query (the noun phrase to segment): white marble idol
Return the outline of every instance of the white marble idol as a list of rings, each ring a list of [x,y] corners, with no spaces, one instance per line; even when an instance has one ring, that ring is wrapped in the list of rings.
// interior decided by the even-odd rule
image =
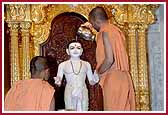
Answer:
[[[70,57],[70,59],[59,64],[57,76],[55,78],[54,76],[55,82],[55,84],[60,85],[64,74],[67,82],[65,89],[64,96],[65,105],[65,109],[69,110],[80,111],[87,111],[88,109],[88,90],[85,83],[86,77],[86,75],[88,79],[90,84],[92,85],[96,84],[99,80],[98,74],[94,70],[94,74],[92,73],[91,64],[86,61],[80,59],[81,54],[82,56],[83,49],[80,43],[76,41],[70,42],[66,50],[67,53]]]

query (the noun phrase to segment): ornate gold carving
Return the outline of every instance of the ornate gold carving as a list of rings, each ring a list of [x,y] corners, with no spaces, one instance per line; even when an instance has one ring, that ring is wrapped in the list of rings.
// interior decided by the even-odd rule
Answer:
[[[11,44],[11,50],[10,48],[11,52],[10,56],[11,62],[11,69],[10,67],[11,71],[11,87],[14,83],[14,82],[20,79],[20,74],[19,59],[18,44],[18,30],[19,24],[14,22],[9,22],[8,25],[9,29],[10,28]]]
[[[26,21],[30,20],[30,16],[29,18],[30,14],[30,5],[20,4],[8,4],[7,6],[6,4],[8,14],[7,12],[7,20],[10,21],[19,21],[28,20]]]
[[[138,71],[137,56],[137,49],[136,45],[137,47],[136,36],[136,31],[138,26],[135,24],[129,24],[128,27],[128,43],[129,49],[128,47],[129,53],[129,57],[130,67],[130,71],[134,86],[135,90],[136,98],[136,110],[140,110],[139,97],[139,89],[138,85],[139,86]]]
[[[30,22],[21,22],[20,24],[21,30],[22,34],[21,32],[22,36],[21,34],[22,38],[22,43],[23,51],[22,64],[22,68],[23,66],[22,71],[22,77],[23,75],[22,79],[29,79],[30,77],[30,65],[29,67],[30,63],[30,50],[29,46],[30,48],[29,41],[30,36],[29,33],[30,33],[29,30],[30,26],[31,26]]]
[[[151,9],[152,11],[152,9],[148,7],[150,6],[154,6],[152,5],[142,4],[130,5],[132,4],[128,5],[128,22],[137,23],[141,23],[150,24],[154,22],[155,20],[154,14],[153,16]]]
[[[141,110],[146,111],[146,110],[150,110],[150,105],[149,100],[150,102],[149,95],[149,86],[148,82],[149,84],[148,72],[147,65],[148,67],[147,60],[147,53],[146,49],[147,51],[146,42],[146,30],[148,26],[145,24],[141,24],[140,26],[139,24],[138,33],[138,63],[139,84],[140,100]]]
[[[48,5],[32,5],[31,16],[33,21],[32,24],[31,31],[32,39],[34,42],[33,46],[34,45],[35,52],[34,50],[34,55],[37,55],[35,56],[39,55],[40,51],[39,53],[39,44],[40,44],[47,40],[49,34],[50,26],[50,25],[47,21],[46,23],[46,19],[45,19],[47,15],[46,14],[44,10],[44,7]]]
[[[63,4],[52,4],[48,5],[32,5],[32,12],[31,17],[32,15],[33,25],[31,31],[32,36],[33,36],[35,51],[35,55],[39,55],[40,51],[39,50],[39,44],[40,44],[47,40],[48,36],[49,36],[49,32],[51,25],[52,20],[58,15],[65,12],[75,12],[80,14],[87,18],[88,12],[93,8],[97,5],[96,4],[90,5],[81,5]],[[86,10],[83,10],[84,9]]]
[[[114,23],[121,27],[123,27],[125,23],[126,21],[127,23],[127,5],[121,4],[111,4],[109,5],[104,5],[104,6],[107,10],[109,13],[107,14],[110,14],[109,17],[113,17],[111,19],[113,18],[113,22],[111,23]]]
[[[36,5],[32,4],[31,7],[31,14],[32,22],[33,20],[36,24],[39,23],[37,24],[42,23],[43,23],[45,15],[45,13],[43,9],[43,7],[48,6],[44,4],[37,5],[39,4],[34,4]]]

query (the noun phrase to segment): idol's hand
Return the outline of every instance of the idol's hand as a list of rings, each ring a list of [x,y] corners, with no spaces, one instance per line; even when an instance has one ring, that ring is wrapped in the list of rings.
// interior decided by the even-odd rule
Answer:
[[[60,86],[61,85],[61,81],[60,77],[54,77],[55,83],[56,85]]]
[[[94,70],[94,81],[96,82],[100,81],[98,80],[100,79],[98,74],[96,70]]]

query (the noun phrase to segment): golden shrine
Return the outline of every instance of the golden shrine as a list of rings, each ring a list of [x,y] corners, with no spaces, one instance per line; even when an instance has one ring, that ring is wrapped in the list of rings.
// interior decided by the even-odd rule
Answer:
[[[109,17],[110,17],[110,21],[116,25],[124,31],[126,38],[128,54],[129,54],[130,67],[130,71],[133,81],[135,89],[136,95],[136,109],[140,111],[146,111],[151,110],[150,103],[150,96],[149,77],[147,57],[147,53],[146,40],[147,36],[148,26],[154,23],[156,19],[155,14],[155,10],[160,6],[155,4],[9,4],[5,4],[4,7],[5,8],[4,13],[4,21],[7,23],[8,33],[10,33],[10,37],[5,39],[10,39],[9,48],[9,53],[10,61],[9,59],[10,67],[10,83],[11,85],[18,80],[23,79],[27,79],[30,77],[29,68],[29,63],[32,57],[40,54],[40,45],[47,40],[51,29],[51,23],[54,18],[58,15],[65,12],[74,12],[80,14],[87,19],[88,14],[91,10],[93,8],[98,5],[104,7],[108,13]]]

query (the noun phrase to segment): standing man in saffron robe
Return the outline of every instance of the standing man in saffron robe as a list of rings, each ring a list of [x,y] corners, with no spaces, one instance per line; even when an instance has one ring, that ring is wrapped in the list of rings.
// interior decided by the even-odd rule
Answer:
[[[102,88],[103,92],[104,110],[111,111],[130,111],[135,110],[135,96],[134,92],[133,85],[130,74],[129,73],[129,67],[128,58],[127,54],[126,49],[124,46],[124,42],[125,38],[124,35],[121,30],[112,24],[109,23],[107,14],[106,14],[105,10],[101,7],[95,7],[89,14],[89,22],[85,22],[87,23],[81,25],[81,26],[85,26],[91,29],[93,29],[93,28],[98,32],[97,37],[97,42],[96,57],[97,65],[96,70],[100,77],[101,76],[100,80],[100,84]]]
[[[5,99],[5,111],[44,111],[55,110],[55,103],[54,94],[55,90],[54,89],[47,81],[49,77],[49,68],[47,64],[47,60],[44,57],[40,56],[36,56],[31,60],[30,65],[31,79],[25,80],[20,80],[15,83],[8,92]]]

